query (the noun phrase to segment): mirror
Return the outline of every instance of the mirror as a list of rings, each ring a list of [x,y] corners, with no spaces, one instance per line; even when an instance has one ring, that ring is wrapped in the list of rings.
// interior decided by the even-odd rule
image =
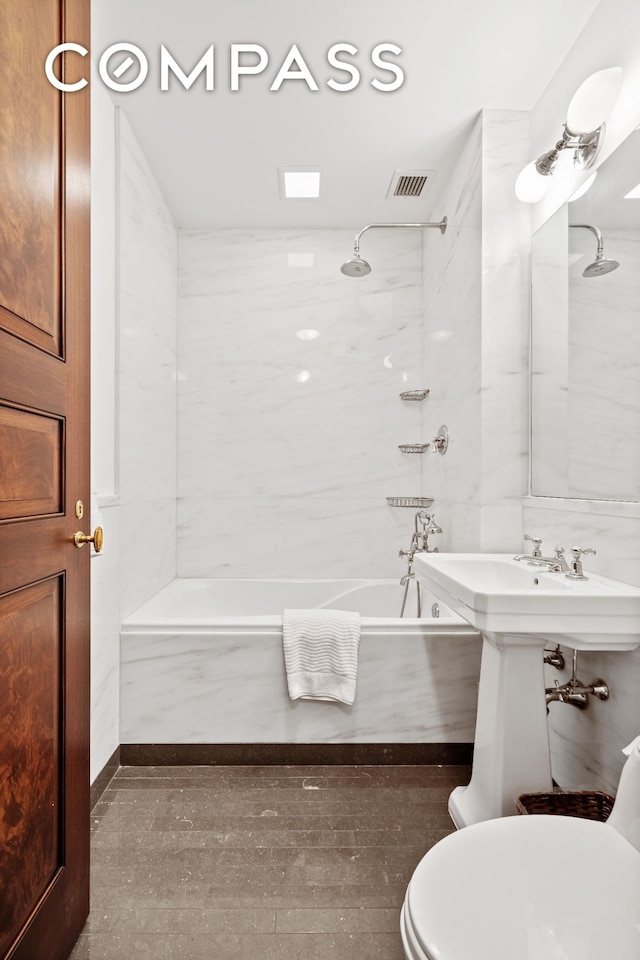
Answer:
[[[601,165],[588,192],[561,207],[532,237],[531,425],[531,491],[534,496],[640,501],[640,130],[636,131]]]

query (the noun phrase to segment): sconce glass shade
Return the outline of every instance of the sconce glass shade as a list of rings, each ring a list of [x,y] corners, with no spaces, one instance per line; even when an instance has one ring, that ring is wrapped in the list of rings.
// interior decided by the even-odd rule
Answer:
[[[550,177],[538,174],[535,161],[526,165],[517,178],[515,185],[515,189],[516,197],[521,201],[527,203],[536,203],[542,198],[549,188],[550,182]]]
[[[594,73],[583,82],[575,93],[568,107],[566,123],[569,132],[576,135],[592,132],[602,125],[615,103],[620,89],[623,71],[621,67],[612,67]]]

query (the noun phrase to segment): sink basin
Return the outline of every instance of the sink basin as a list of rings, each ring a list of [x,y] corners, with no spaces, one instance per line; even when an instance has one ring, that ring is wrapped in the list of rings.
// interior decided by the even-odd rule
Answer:
[[[640,643],[640,589],[587,571],[588,580],[571,580],[562,573],[547,570],[502,554],[415,554],[414,567],[417,579],[481,632],[535,635],[545,642],[560,643],[578,649],[623,651],[635,649]]]
[[[413,559],[416,578],[483,634],[483,643],[471,782],[454,790],[449,799],[449,812],[457,828],[488,819],[516,814],[515,799],[522,793],[550,791],[553,787],[546,712],[543,649],[547,643],[561,643],[576,649],[619,651],[633,650],[640,645],[640,589],[586,571],[587,580],[575,581],[562,574],[499,554],[417,554]]]

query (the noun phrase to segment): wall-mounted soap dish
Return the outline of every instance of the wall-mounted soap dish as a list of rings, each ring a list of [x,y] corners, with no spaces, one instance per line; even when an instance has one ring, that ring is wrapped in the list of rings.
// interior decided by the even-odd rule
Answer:
[[[422,454],[428,450],[430,445],[429,443],[415,443],[411,444],[403,444],[399,445],[399,449],[404,453],[413,454]]]
[[[433,503],[433,499],[424,497],[387,497],[386,500],[390,507],[404,508],[421,509],[431,507]]]
[[[402,400],[415,402],[418,401],[422,401],[429,395],[429,389],[418,389],[401,392],[399,395]]]

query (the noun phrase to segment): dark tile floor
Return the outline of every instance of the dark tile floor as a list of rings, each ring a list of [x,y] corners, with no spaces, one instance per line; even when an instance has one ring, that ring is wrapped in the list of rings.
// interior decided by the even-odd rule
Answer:
[[[429,847],[453,830],[445,804],[452,787],[468,780],[470,768],[454,766],[198,766],[190,767],[122,767],[93,811],[91,916],[72,954],[72,960],[126,960],[148,957],[158,960],[321,960],[404,960],[398,927],[400,906],[413,869]]]

